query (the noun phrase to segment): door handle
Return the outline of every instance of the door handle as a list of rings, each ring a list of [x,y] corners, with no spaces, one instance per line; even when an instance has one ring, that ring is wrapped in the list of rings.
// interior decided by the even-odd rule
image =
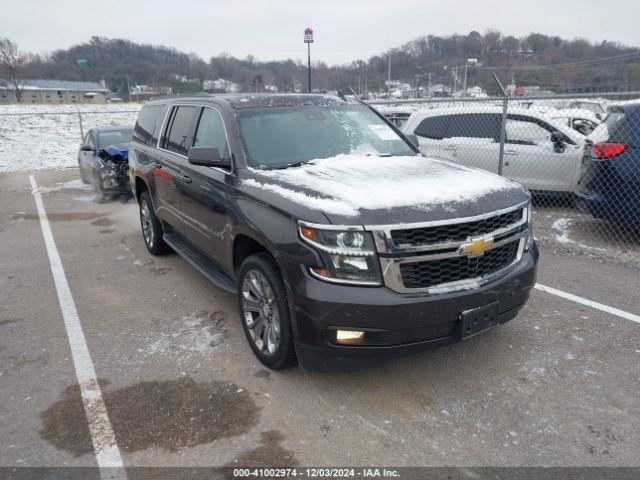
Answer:
[[[504,153],[506,155],[511,155],[513,156],[518,155],[518,152],[513,150],[505,150]]]
[[[458,149],[458,147],[457,146],[453,146],[449,145],[450,146],[445,146],[443,149],[447,151],[457,151]]]
[[[154,164],[155,168],[160,169],[163,167],[162,163],[156,160],[154,160]]]
[[[190,184],[192,182],[192,178],[189,176],[185,175],[181,175],[181,181],[186,184]]]

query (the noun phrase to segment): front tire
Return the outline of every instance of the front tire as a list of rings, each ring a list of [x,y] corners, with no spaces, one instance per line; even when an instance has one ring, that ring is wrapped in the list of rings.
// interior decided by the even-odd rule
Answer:
[[[292,365],[295,361],[295,353],[288,304],[280,271],[271,257],[264,252],[248,257],[241,265],[238,277],[238,295],[240,316],[245,334],[254,353],[261,363],[270,368],[276,370],[284,369]]]
[[[140,220],[144,242],[149,252],[153,255],[163,255],[171,252],[171,248],[164,242],[162,226],[160,220],[156,217],[150,195],[148,191],[144,191],[140,196],[139,204],[140,216]]]

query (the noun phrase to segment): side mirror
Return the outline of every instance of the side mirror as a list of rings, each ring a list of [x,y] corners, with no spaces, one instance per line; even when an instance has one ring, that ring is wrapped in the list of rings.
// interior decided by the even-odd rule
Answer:
[[[406,136],[406,137],[414,147],[418,148],[419,144],[419,142],[418,137],[414,134],[409,134],[404,136]]]
[[[224,159],[220,157],[220,153],[216,147],[191,147],[188,152],[188,160],[190,164],[202,166],[228,168],[232,165],[230,159]]]
[[[560,153],[564,152],[566,144],[565,143],[565,135],[560,132],[556,131],[551,133],[551,137],[550,138],[556,153]]]
[[[94,149],[91,145],[84,143],[82,145],[81,143],[80,150],[82,151],[89,152],[93,152],[94,150]]]

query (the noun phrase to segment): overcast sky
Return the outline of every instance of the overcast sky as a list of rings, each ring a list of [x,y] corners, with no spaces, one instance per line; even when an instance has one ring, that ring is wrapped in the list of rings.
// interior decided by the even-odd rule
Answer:
[[[316,42],[312,47],[312,58],[334,64],[371,56],[420,36],[430,34],[443,35],[495,28],[507,34],[522,36],[535,31],[568,39],[580,37],[594,41],[609,40],[640,47],[640,0],[488,0],[403,0],[280,0],[156,0],[152,2],[141,0],[112,0],[94,1],[80,0],[16,1],[0,0],[0,36],[8,36],[24,50],[39,52],[63,48],[86,41],[93,35],[129,39],[136,42],[167,45],[186,52],[195,52],[205,59],[223,52],[239,57],[250,55],[262,60],[307,57],[302,35],[305,27],[310,26],[315,30]]]

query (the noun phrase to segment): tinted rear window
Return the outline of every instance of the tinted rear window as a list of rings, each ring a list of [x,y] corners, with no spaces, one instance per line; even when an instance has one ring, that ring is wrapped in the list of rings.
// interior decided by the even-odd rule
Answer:
[[[477,138],[486,138],[499,140],[501,120],[500,116],[496,114],[461,114],[452,116],[446,134],[446,138],[462,137]]]
[[[138,116],[135,128],[134,139],[146,144],[151,138],[159,116],[164,105],[159,105],[151,105],[143,106]]]
[[[432,139],[441,139],[445,138],[449,117],[445,116],[437,116],[435,117],[428,117],[422,120],[415,130],[414,133],[419,136]]]

